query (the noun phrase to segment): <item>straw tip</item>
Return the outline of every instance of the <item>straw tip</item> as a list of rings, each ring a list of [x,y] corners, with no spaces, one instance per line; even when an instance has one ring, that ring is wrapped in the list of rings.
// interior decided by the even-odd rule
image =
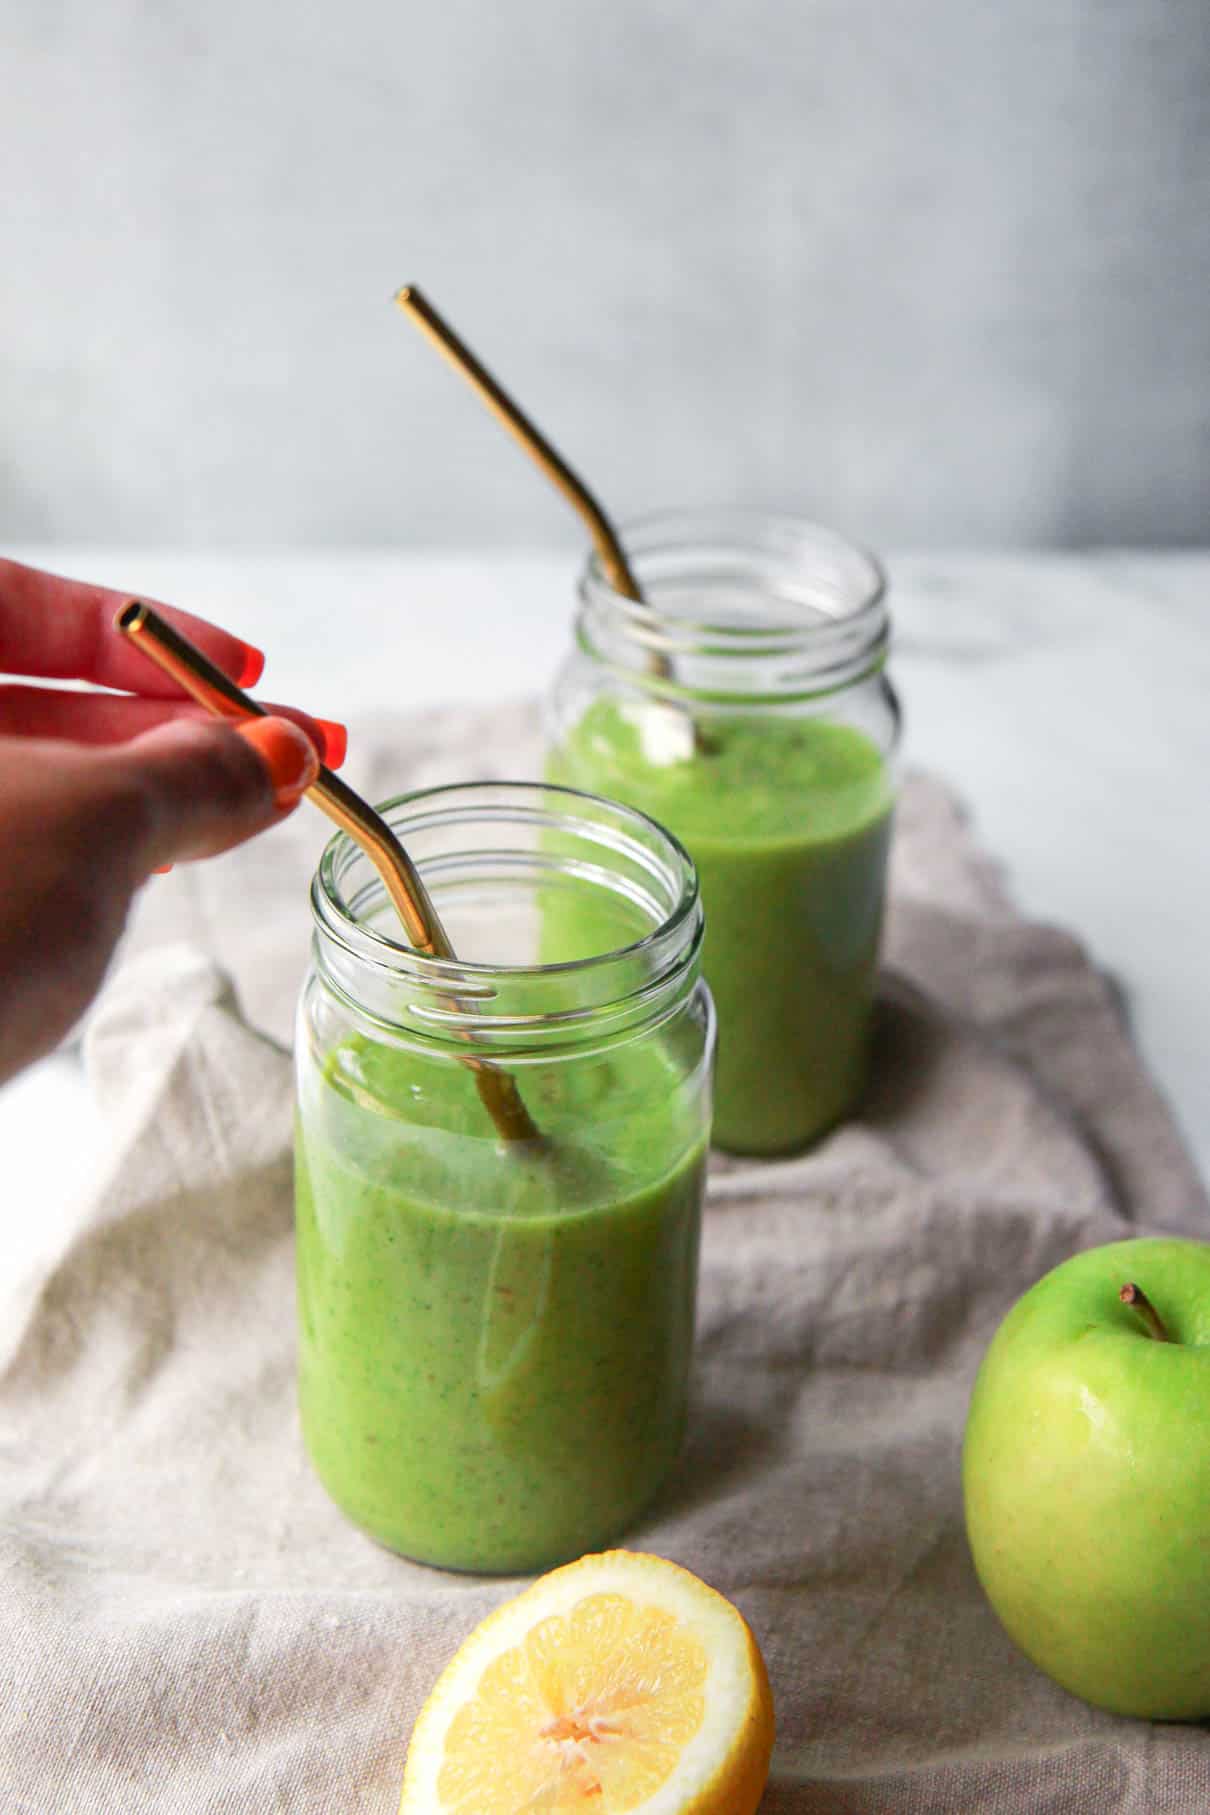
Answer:
[[[141,627],[147,616],[147,607],[138,599],[128,599],[115,615],[114,626],[119,632],[128,633]]]
[[[402,286],[396,291],[393,300],[399,307],[408,308],[419,296],[418,287],[410,283]]]

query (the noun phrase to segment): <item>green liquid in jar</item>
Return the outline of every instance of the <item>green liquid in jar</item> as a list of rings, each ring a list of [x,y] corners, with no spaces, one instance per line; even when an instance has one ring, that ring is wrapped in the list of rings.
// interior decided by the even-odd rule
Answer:
[[[607,1542],[624,1530],[656,1492],[677,1454],[685,1424],[704,1160],[700,1110],[655,1041],[636,1041],[587,1060],[523,1067],[517,1075],[527,1102],[552,1147],[546,1159],[501,1152],[465,1066],[358,1037],[339,1045],[312,1079],[300,1106],[296,1167],[300,1406],[308,1453],[333,1499],[363,1530],[408,1557],[456,1569],[514,1572],[545,1567]]]
[[[706,923],[704,969],[718,1014],[719,1040],[715,1087],[714,1140],[722,1148],[741,1154],[768,1155],[795,1150],[823,1132],[851,1108],[864,1080],[891,822],[892,790],[886,761],[870,738],[851,726],[813,717],[738,712],[705,720],[711,748],[666,762],[647,755],[640,732],[642,709],[603,699],[593,702],[548,760],[548,778],[635,806],[675,833],[697,865]]]

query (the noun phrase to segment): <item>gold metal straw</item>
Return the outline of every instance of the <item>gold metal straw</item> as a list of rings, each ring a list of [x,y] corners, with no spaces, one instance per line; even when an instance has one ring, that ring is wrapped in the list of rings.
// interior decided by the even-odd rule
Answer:
[[[495,416],[579,513],[587,526],[607,576],[616,591],[638,602],[643,596],[618,537],[599,502],[531,420],[511,398],[416,286],[406,285],[396,293],[395,302],[416,323],[447,361],[463,376]],[[648,661],[653,672],[668,677],[672,671],[667,655],[661,650],[648,650]]]
[[[377,870],[402,923],[410,946],[430,956],[454,962],[458,961],[418,870],[385,820],[333,772],[324,765],[306,795],[361,847]],[[185,691],[215,716],[233,720],[266,715],[265,708],[235,685],[207,657],[151,607],[138,600],[129,600],[117,614],[114,625]],[[543,1138],[528,1113],[513,1077],[487,1060],[468,1057],[464,1062],[474,1071],[481,1099],[503,1139],[542,1144]]]
[[[642,595],[618,538],[600,504],[536,426],[505,391],[416,286],[407,285],[396,294],[395,302],[421,329],[452,366],[466,379],[481,399],[585,520],[611,584],[625,596],[639,601]]]

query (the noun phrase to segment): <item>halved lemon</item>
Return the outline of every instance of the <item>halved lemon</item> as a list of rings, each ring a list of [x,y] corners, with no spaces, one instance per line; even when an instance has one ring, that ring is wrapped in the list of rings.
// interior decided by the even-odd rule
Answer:
[[[584,1815],[755,1815],[768,1773],[774,1730],[772,1698],[762,1654],[749,1627],[734,1605],[689,1572],[657,1556],[613,1551],[587,1557],[549,1573],[488,1617],[466,1640],[436,1684],[414,1728],[405,1769],[400,1815],[544,1815],[548,1811],[584,1811]]]

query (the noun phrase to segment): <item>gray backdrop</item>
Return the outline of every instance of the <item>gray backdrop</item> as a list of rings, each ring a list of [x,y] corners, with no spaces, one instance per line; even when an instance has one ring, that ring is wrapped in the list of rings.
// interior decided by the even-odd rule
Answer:
[[[1172,542],[1210,540],[1210,7],[1205,0],[361,0],[309,7],[277,0],[0,0],[4,48],[0,79],[0,537],[184,544],[571,541],[561,508],[388,302],[398,282],[420,280],[622,514],[670,502],[745,496],[805,510],[878,544]]]

